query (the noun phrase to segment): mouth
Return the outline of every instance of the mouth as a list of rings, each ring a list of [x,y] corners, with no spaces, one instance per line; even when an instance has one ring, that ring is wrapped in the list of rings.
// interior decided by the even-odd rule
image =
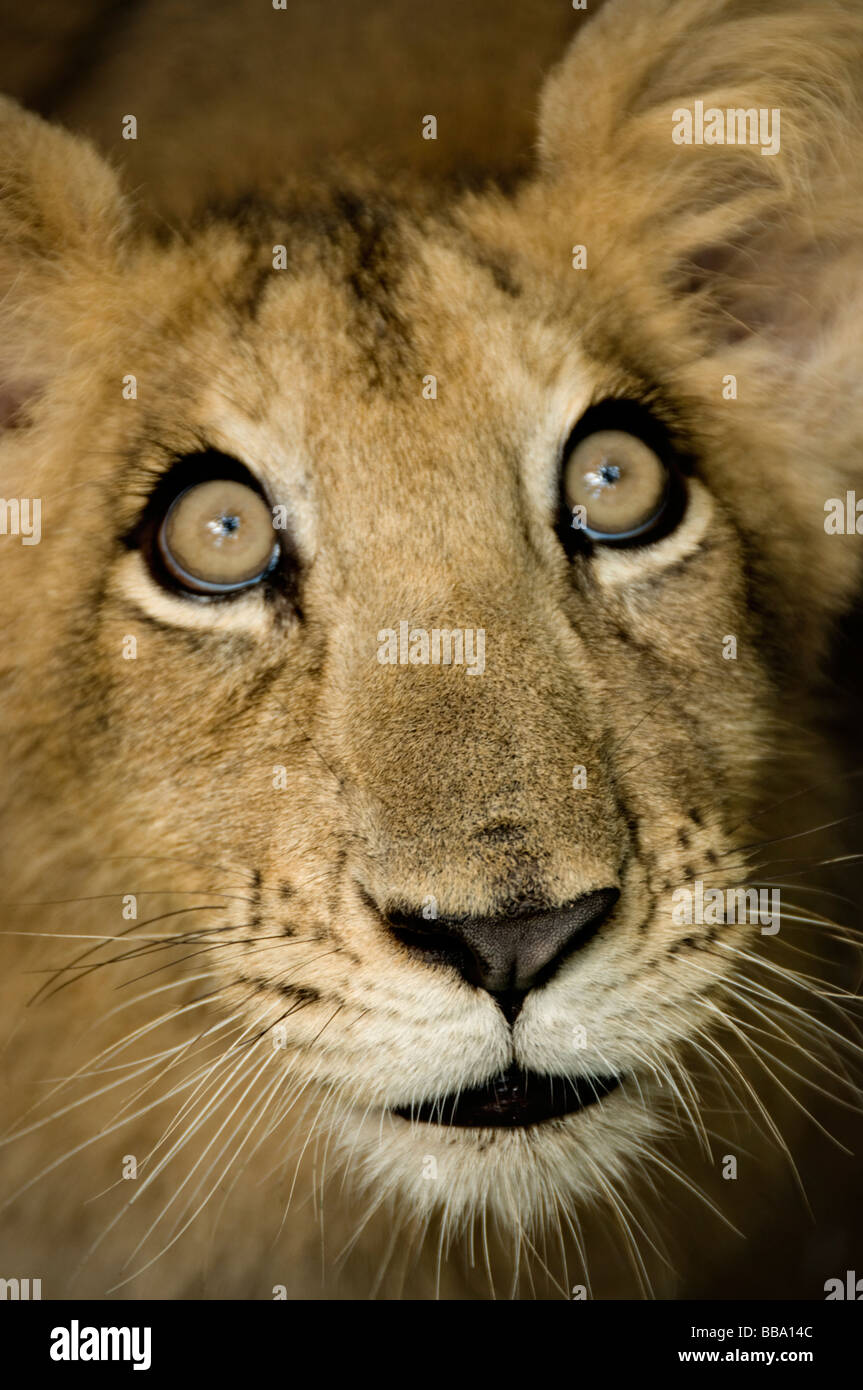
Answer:
[[[617,1076],[596,1076],[572,1078],[526,1072],[513,1065],[504,1073],[477,1087],[406,1107],[394,1107],[392,1113],[408,1120],[454,1127],[525,1127],[539,1124],[580,1111],[600,1101],[618,1086],[621,1078]]]

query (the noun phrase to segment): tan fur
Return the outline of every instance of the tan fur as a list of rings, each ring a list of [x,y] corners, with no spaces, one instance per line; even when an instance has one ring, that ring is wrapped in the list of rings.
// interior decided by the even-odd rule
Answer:
[[[816,1022],[824,1000],[779,979],[810,938],[790,919],[777,942],[741,925],[713,939],[672,924],[671,892],[696,876],[729,887],[746,877],[749,844],[784,832],[768,803],[830,777],[811,706],[833,627],[859,590],[860,538],[825,535],[823,504],[861,479],[861,19],[851,3],[612,0],[580,35],[544,88],[537,168],[512,197],[485,191],[452,202],[351,171],[344,197],[306,179],[267,188],[268,206],[198,223],[184,236],[143,232],[112,173],[90,146],[6,102],[0,108],[0,391],[11,423],[0,443],[3,496],[43,498],[42,544],[0,538],[4,601],[0,669],[11,748],[4,827],[4,1028],[3,1271],[44,1278],[46,1296],[273,1296],[521,1294],[698,1292],[705,1241],[718,1265],[721,1225],[689,1191],[702,1188],[737,1220],[746,1201],[719,1179],[720,1155],[760,1150],[760,1094],[797,1155],[805,1127],[793,1102],[753,1056],[751,998],[765,1005],[773,1048],[803,1081],[846,1053]],[[157,469],[203,442],[245,461],[289,512],[300,569],[300,614],[253,591],[228,605],[204,607],[161,591],[124,543]],[[656,545],[571,566],[554,532],[559,448],[592,399],[649,392],[697,459],[682,525]],[[563,902],[620,877],[621,902],[599,937],[527,1003],[511,1035],[491,998],[406,954],[367,903],[437,901],[441,914],[490,913],[519,893]],[[521,1132],[409,1126],[386,1110],[479,1083],[512,1061],[555,1075],[624,1071],[623,1087],[584,1113]],[[782,152],[674,146],[670,112],[693,102],[782,108]],[[400,622],[487,630],[487,671],[379,666],[376,634]],[[709,1155],[697,1148],[699,1102],[715,1135]],[[672,1274],[652,1256],[642,1226],[671,1253]],[[272,271],[272,246],[285,242],[290,269]],[[588,246],[588,270],[571,269],[574,243]],[[725,374],[738,376],[739,400],[721,399]],[[138,922],[121,917],[126,894],[138,896]],[[725,635],[738,637],[737,662],[722,660]],[[808,804],[829,819],[830,786]],[[124,1155],[138,1158],[138,1180],[122,1180]],[[588,767],[587,789],[572,790],[573,765]],[[125,374],[138,378],[138,400],[121,398]]]

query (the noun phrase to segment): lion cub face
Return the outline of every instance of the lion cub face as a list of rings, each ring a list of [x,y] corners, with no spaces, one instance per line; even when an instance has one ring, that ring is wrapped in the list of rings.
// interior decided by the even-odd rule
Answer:
[[[783,699],[803,688],[825,614],[853,584],[851,570],[824,564],[817,470],[804,468],[793,363],[764,358],[770,321],[760,301],[747,337],[751,291],[729,315],[731,258],[712,304],[702,223],[686,280],[678,238],[653,265],[641,262],[643,220],[627,228],[623,189],[584,202],[580,215],[596,266],[582,277],[571,254],[573,187],[550,151],[547,173],[514,204],[478,199],[445,218],[383,197],[343,192],[209,226],[170,246],[117,240],[97,274],[92,267],[108,194],[78,218],[95,226],[79,278],[57,287],[59,328],[78,343],[57,366],[47,346],[32,361],[54,375],[7,436],[8,476],[43,499],[44,565],[22,548],[6,555],[23,602],[12,623],[51,631],[33,674],[49,716],[28,756],[55,805],[75,785],[74,832],[116,884],[124,861],[172,864],[172,891],[189,893],[192,922],[168,913],[177,978],[206,979],[228,1052],[284,1127],[332,1139],[364,1181],[396,1187],[420,1210],[439,1205],[455,1218],[489,1204],[505,1222],[529,1220],[567,1197],[596,1193],[643,1153],[686,1045],[713,1022],[750,927],[678,926],[671,906],[680,887],[736,881],[746,818]],[[849,453],[823,415],[815,453],[838,470]],[[728,410],[721,382],[755,364],[748,402]],[[553,145],[561,90],[552,91],[545,140]]]
[[[186,248],[141,253],[132,301],[100,355],[97,404],[74,447],[73,480],[58,468],[44,486],[46,524],[63,515],[50,569],[62,626],[58,664],[75,711],[74,781],[87,787],[92,851],[125,866],[146,855],[188,892],[193,921],[171,918],[178,971],[199,972],[202,947],[211,948],[217,1005],[242,1020],[232,1043],[265,1067],[275,1106],[300,1093],[317,1098],[306,1116],[415,1194],[457,1204],[505,1191],[510,1166],[528,1205],[546,1200],[550,1183],[593,1188],[605,1162],[633,1149],[650,1122],[650,1079],[670,1065],[676,1044],[703,1021],[699,930],[672,925],[672,890],[716,871],[742,810],[766,688],[749,632],[739,536],[725,502],[692,467],[701,444],[670,396],[585,348],[536,278],[492,270],[467,229],[424,228],[392,206],[343,200],[322,213],[323,233],[280,223],[289,269],[267,269],[279,227],[262,222],[255,235],[217,226]],[[100,596],[85,632],[62,601],[83,571]],[[137,396],[126,400],[116,378],[134,365]],[[437,1155],[441,1181],[422,1182],[426,1156]],[[188,878],[190,860],[223,867]],[[722,656],[728,634],[737,642],[736,662]]]

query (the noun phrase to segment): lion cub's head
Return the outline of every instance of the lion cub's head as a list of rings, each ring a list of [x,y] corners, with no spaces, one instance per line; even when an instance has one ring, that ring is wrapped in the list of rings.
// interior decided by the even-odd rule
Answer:
[[[506,1223],[544,1217],[558,1200],[600,1193],[642,1155],[693,1040],[709,1061],[711,1030],[733,998],[733,974],[761,938],[752,925],[680,925],[674,895],[696,883],[732,887],[745,872],[746,821],[789,710],[798,712],[832,617],[852,595],[860,567],[854,542],[824,533],[824,501],[853,486],[860,429],[859,206],[845,186],[861,165],[853,83],[862,30],[844,4],[772,5],[758,18],[715,3],[667,4],[609,5],[551,79],[543,102],[539,171],[514,199],[476,195],[447,209],[360,183],[281,197],[176,235],[139,233],[109,171],[84,143],[4,104],[0,217],[2,488],[41,532],[0,537],[4,600],[3,675],[13,735],[7,875],[113,898],[115,940],[96,951],[173,970],[153,979],[152,1019],[180,998],[191,1038],[221,1050],[227,1109],[246,1085],[261,1134],[327,1135],[365,1180],[458,1219],[488,1205]],[[781,146],[674,139],[696,104],[781,112]],[[138,906],[118,927],[117,902],[131,897]]]

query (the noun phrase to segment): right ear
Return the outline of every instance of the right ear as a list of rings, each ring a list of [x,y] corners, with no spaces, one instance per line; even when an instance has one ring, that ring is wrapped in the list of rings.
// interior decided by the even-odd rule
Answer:
[[[540,176],[536,201],[561,237],[561,218],[573,227],[573,240],[590,244],[591,276],[603,280],[607,297],[640,295],[643,310],[681,361],[739,349],[763,351],[761,371],[781,372],[794,399],[802,372],[824,371],[823,345],[833,334],[839,366],[847,360],[848,342],[839,345],[838,323],[856,299],[850,342],[858,351],[858,365],[847,379],[856,391],[859,367],[859,307],[863,280],[861,168],[863,157],[863,14],[856,0],[610,0],[577,38],[543,90],[539,129]],[[719,117],[719,131],[695,132],[697,111]]]
[[[29,399],[38,393],[67,355],[74,318],[81,319],[81,293],[95,295],[99,276],[117,267],[121,243],[128,224],[127,209],[113,171],[88,142],[40,119],[6,97],[0,97],[0,431],[20,417]]]

